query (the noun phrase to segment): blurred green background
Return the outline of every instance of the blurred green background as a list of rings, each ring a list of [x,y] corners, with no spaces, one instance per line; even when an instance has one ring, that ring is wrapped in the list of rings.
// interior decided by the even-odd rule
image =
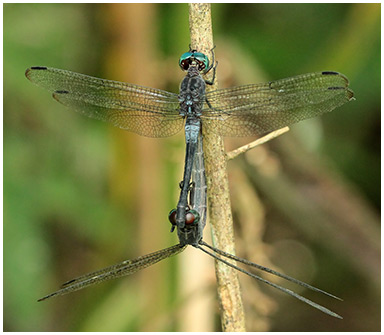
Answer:
[[[177,243],[175,234],[170,234],[167,213],[176,204],[184,157],[183,133],[168,139],[147,139],[68,111],[52,99],[48,93],[32,85],[23,75],[26,68],[39,65],[56,67],[96,76],[164,89],[176,92],[183,75],[177,65],[178,57],[189,48],[188,6],[184,4],[4,4],[4,331],[220,331],[213,262],[190,248],[183,254],[129,277],[40,303],[36,299],[56,289],[61,283],[81,274]],[[219,84],[223,87],[279,79],[303,73],[326,70],[338,71],[348,76],[357,99],[328,115],[293,126],[291,132],[229,163],[229,172],[238,254],[301,279],[343,298],[344,303],[304,291],[300,292],[342,315],[344,320],[335,320],[297,301],[259,285],[240,274],[248,331],[378,331],[380,327],[380,41],[380,4],[213,4],[212,15]],[[228,150],[251,140],[228,139],[226,143]],[[184,289],[200,279],[202,285],[191,293]],[[187,272],[206,260],[207,268]],[[209,227],[204,234],[209,240]]]

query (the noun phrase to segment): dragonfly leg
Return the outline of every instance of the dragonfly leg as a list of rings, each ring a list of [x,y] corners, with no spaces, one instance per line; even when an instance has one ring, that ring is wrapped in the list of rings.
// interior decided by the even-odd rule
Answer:
[[[205,100],[205,101],[209,107],[209,108],[213,109],[212,105],[210,103],[207,99],[206,97]]]
[[[215,45],[211,50],[212,57],[212,61],[210,65],[206,71],[203,73],[206,74],[213,68],[213,76],[211,80],[205,80],[205,83],[209,85],[213,85],[214,82],[216,77],[216,69],[218,64],[217,60],[215,63],[215,58],[213,50],[215,49]]]
[[[188,191],[191,191],[192,190],[194,186],[194,182],[190,182],[188,186]],[[184,185],[184,181],[180,181],[179,186],[180,189],[183,189]]]

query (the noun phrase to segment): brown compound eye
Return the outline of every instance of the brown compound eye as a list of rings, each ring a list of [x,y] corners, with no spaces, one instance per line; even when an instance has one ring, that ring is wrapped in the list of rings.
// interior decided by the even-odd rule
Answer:
[[[177,213],[176,209],[172,209],[169,214],[168,217],[169,220],[172,225],[176,225],[176,213]]]
[[[186,214],[185,223],[188,225],[197,224],[199,222],[200,218],[200,217],[199,213],[195,210],[191,210]]]
[[[190,63],[191,65],[190,59],[185,59],[181,61],[180,64],[179,64],[182,69],[186,71],[189,69]]]
[[[200,61],[198,61],[198,65],[199,71],[201,71],[205,70],[206,66],[206,64],[204,62]]]

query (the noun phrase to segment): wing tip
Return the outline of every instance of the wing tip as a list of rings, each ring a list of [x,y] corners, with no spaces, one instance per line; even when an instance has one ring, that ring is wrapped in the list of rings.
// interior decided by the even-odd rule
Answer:
[[[344,79],[344,80],[346,84],[346,88],[349,84],[349,79],[343,74],[339,72],[333,71],[322,71],[321,74],[327,76],[338,76]]]
[[[31,67],[26,69],[25,74],[25,75],[29,80],[30,78],[30,73],[33,71],[47,70],[49,68],[42,66],[33,66]]]
[[[353,100],[355,100],[354,96],[354,92],[350,89],[348,88],[349,86],[349,80],[346,76],[339,72],[333,71],[322,71],[321,74],[327,76],[338,76],[344,80],[345,84],[345,86],[344,87],[340,86],[334,87],[328,87],[329,90],[343,89],[346,91],[346,95],[348,99],[348,101]]]
[[[37,302],[40,302],[45,300],[53,296],[55,294],[50,294],[48,295],[38,299]]]

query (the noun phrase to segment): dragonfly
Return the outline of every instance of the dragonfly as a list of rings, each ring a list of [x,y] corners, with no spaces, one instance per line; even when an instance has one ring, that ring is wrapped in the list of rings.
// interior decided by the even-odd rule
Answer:
[[[191,49],[179,58],[179,67],[187,73],[180,85],[179,94],[132,84],[97,78],[69,71],[42,66],[37,66],[27,69],[25,75],[30,81],[52,93],[54,99],[68,107],[89,117],[109,122],[118,127],[148,137],[165,137],[173,135],[181,130],[184,124],[186,145],[186,149],[183,178],[180,184],[181,189],[176,211],[176,226],[183,228],[185,224],[185,217],[188,206],[188,195],[198,135],[202,125],[209,131],[213,131],[222,136],[243,136],[260,135],[330,111],[353,99],[354,93],[348,87],[349,83],[347,78],[338,72],[330,71],[316,72],[266,83],[245,85],[206,92],[206,84],[212,84],[215,78],[216,68],[213,51],[211,64],[207,55]],[[213,68],[214,73],[212,81],[207,81],[202,78]]]
[[[104,281],[124,276],[130,275],[142,269],[150,266],[164,259],[175,255],[185,250],[188,245],[192,246],[199,249],[213,258],[251,277],[285,293],[327,314],[336,318],[342,319],[341,316],[325,307],[314,302],[291,290],[263,278],[236,265],[229,262],[228,260],[232,260],[279,277],[309,289],[339,300],[341,299],[327,292],[289,276],[239,257],[223,251],[210,245],[203,240],[203,231],[206,224],[207,198],[207,190],[204,163],[202,141],[202,135],[200,130],[197,145],[196,158],[194,161],[192,172],[192,181],[189,191],[189,203],[185,219],[185,224],[183,228],[177,227],[179,234],[179,243],[173,246],[137,258],[133,260],[126,260],[118,264],[107,267],[98,271],[92,272],[71,280],[63,284],[59,290],[39,299],[39,302],[56,296],[67,294]],[[176,208],[169,213],[169,220],[173,226],[176,226]]]
[[[179,66],[187,73],[180,86],[179,94],[132,84],[91,77],[69,71],[41,66],[32,67],[26,70],[26,77],[37,85],[50,91],[55,99],[65,105],[89,117],[109,122],[120,128],[150,137],[166,137],[177,133],[184,125],[186,142],[186,151],[183,180],[180,184],[181,190],[177,208],[169,214],[173,229],[177,228],[179,244],[135,259],[126,261],[65,283],[61,290],[44,297],[40,300],[77,290],[97,282],[133,273],[183,251],[188,244],[196,247],[227,264],[231,264],[216,255],[233,259],[237,257],[209,246],[216,254],[211,253],[201,246],[206,246],[201,237],[206,220],[200,220],[200,212],[188,206],[188,195],[199,193],[190,183],[202,126],[222,136],[241,136],[260,135],[333,110],[354,98],[354,93],[349,88],[348,79],[342,74],[332,71],[316,72],[261,84],[254,84],[222,89],[206,92],[206,84],[213,83],[204,80],[203,76],[213,69],[215,74],[216,68],[206,55],[195,50],[190,50],[179,58]],[[192,206],[201,205],[203,200],[195,199]],[[251,262],[243,260],[243,263],[254,267]],[[286,293],[296,296],[286,289]]]

